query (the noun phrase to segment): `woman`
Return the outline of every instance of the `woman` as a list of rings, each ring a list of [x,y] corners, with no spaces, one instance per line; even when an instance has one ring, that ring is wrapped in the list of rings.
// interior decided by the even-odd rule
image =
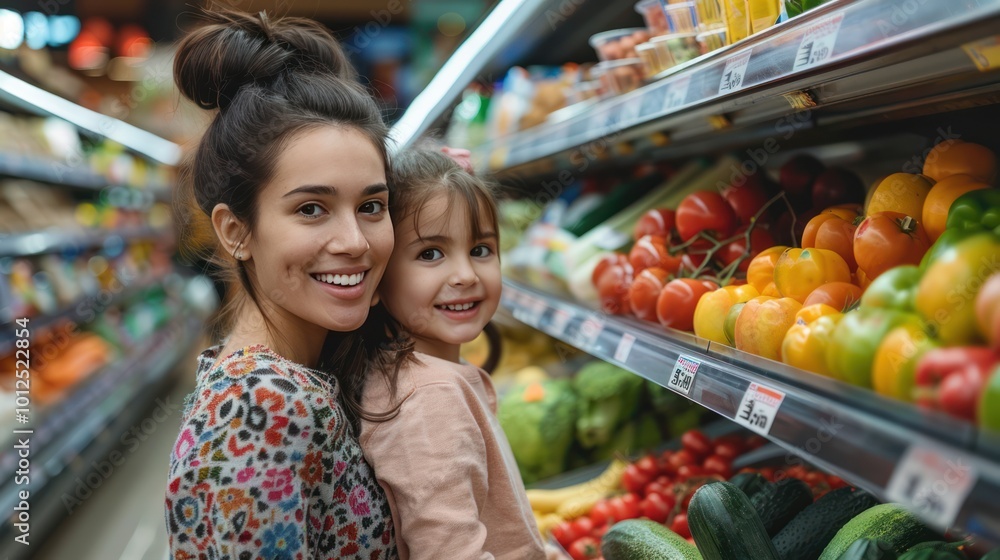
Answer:
[[[203,108],[218,111],[196,149],[187,182],[198,211],[208,218],[222,259],[232,274],[232,299],[225,311],[225,342],[200,354],[196,389],[187,402],[180,432],[172,453],[166,500],[166,515],[172,558],[396,558],[389,508],[356,440],[361,384],[367,371],[391,371],[401,357],[375,314],[368,321],[377,286],[393,248],[393,232],[387,209],[385,128],[375,102],[353,82],[353,71],[333,38],[315,22],[294,18],[275,20],[233,12],[211,12],[206,25],[188,35],[179,45],[174,66],[175,80],[183,94]],[[320,370],[336,363],[336,378]],[[184,232],[198,231],[190,215]]]

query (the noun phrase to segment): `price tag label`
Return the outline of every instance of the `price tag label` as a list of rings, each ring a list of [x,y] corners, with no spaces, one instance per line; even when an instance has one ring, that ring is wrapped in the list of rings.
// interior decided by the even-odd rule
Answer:
[[[779,408],[785,397],[783,392],[755,383],[751,383],[746,392],[736,413],[736,422],[762,435],[768,435]]]
[[[591,348],[595,346],[603,329],[603,323],[596,318],[590,317],[585,320],[581,325],[578,335],[578,344],[581,349]]]
[[[815,24],[807,28],[797,51],[793,68],[793,72],[814,67],[824,63],[832,57],[834,47],[844,15],[839,14],[833,17]]]
[[[554,312],[551,323],[552,331],[556,336],[560,336],[564,334],[572,315],[568,312],[561,309],[556,309]]]
[[[752,49],[748,49],[733,56],[726,62],[720,82],[719,90],[718,91],[720,95],[737,91],[743,87],[746,72],[752,53]]]
[[[677,360],[668,380],[667,387],[686,396],[690,393],[701,362],[695,359],[680,354]]]
[[[574,120],[570,125],[568,129],[568,134],[574,142],[578,142],[582,141],[581,137],[588,133],[590,125],[590,119],[581,117]]]
[[[547,307],[543,301],[529,296],[526,303],[526,316],[528,320],[525,322],[530,325],[536,327],[540,326],[542,317]]]
[[[635,336],[628,333],[624,333],[618,344],[614,355],[614,359],[619,362],[626,363],[628,358],[636,340]]]
[[[665,98],[665,92],[664,87],[657,85],[656,87],[652,87],[641,96],[640,118],[645,119],[661,112]]]
[[[672,111],[678,109],[683,105],[688,93],[690,82],[690,76],[686,75],[670,83],[666,92],[666,97],[665,106],[668,111]]]
[[[886,491],[889,500],[906,504],[919,516],[928,519],[940,520],[944,526],[951,526],[978,478],[975,469],[960,455],[954,452],[941,452],[919,443],[911,445],[896,467]]]
[[[623,105],[619,124],[624,127],[632,124],[639,120],[639,116],[641,111],[643,96],[637,95],[633,95],[626,100]]]
[[[1000,67],[1000,35],[996,35],[968,43],[962,45],[962,48],[974,63],[980,72],[986,72]]]

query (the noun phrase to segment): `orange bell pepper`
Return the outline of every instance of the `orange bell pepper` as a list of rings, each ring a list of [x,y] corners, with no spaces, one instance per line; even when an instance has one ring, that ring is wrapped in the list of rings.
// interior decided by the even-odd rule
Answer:
[[[775,285],[782,296],[794,299],[801,304],[818,287],[829,282],[851,282],[851,272],[845,260],[834,251],[819,248],[803,249],[788,248],[782,253],[775,266],[774,275]]]
[[[760,296],[747,302],[737,318],[735,329],[735,337],[736,347],[743,351],[774,360],[780,360],[782,343],[788,330],[794,325],[796,313],[802,308],[800,302],[790,298],[773,298],[766,296]]]
[[[776,246],[765,250],[752,259],[747,271],[747,282],[756,288],[759,293],[763,295],[769,286],[774,284],[774,274],[775,266],[779,258],[787,246]]]
[[[781,346],[781,358],[784,363],[808,371],[829,377],[831,374],[825,358],[827,346],[837,325],[844,315],[833,307],[823,304],[815,304],[802,308],[796,315],[796,321],[786,334]]]
[[[803,248],[818,248],[832,250],[841,256],[852,271],[858,267],[854,256],[853,241],[861,213],[860,206],[839,206],[826,209],[807,223],[803,235],[801,244]]]

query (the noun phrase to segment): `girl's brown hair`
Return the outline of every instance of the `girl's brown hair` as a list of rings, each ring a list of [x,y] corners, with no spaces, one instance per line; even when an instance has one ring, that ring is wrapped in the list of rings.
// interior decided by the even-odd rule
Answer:
[[[387,129],[375,100],[355,81],[356,74],[339,44],[322,25],[304,18],[269,18],[264,12],[254,15],[226,9],[213,9],[203,12],[205,24],[186,35],[178,46],[174,66],[174,79],[182,94],[203,109],[218,110],[192,155],[183,163],[176,215],[183,244],[190,256],[205,258],[216,266],[227,283],[228,302],[220,315],[217,333],[228,333],[241,306],[254,303],[263,311],[260,296],[245,264],[218,248],[209,217],[217,204],[224,203],[251,233],[256,224],[259,194],[270,181],[283,148],[295,135],[316,127],[334,125],[364,133],[387,163]],[[378,322],[388,315],[375,308],[368,322],[359,331],[329,334],[320,367],[333,368],[342,388],[343,399],[355,428],[360,417],[366,417],[360,406],[360,392],[369,369],[382,370],[393,387],[398,368],[386,367],[400,361],[397,352],[401,349]],[[280,340],[280,334],[268,323],[269,331]]]

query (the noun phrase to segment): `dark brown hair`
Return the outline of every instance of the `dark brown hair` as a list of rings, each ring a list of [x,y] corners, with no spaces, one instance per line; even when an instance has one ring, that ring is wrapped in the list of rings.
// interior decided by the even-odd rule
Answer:
[[[182,166],[178,210],[182,247],[196,251],[216,265],[227,282],[228,301],[220,317],[217,333],[228,333],[240,307],[251,302],[262,310],[260,296],[244,263],[217,249],[209,217],[217,203],[225,204],[250,232],[255,228],[260,192],[272,177],[281,151],[295,135],[315,127],[332,125],[356,130],[367,136],[387,163],[387,130],[375,100],[355,81],[356,75],[339,44],[320,24],[304,18],[270,18],[263,12],[253,15],[231,10],[210,9],[202,14],[206,24],[187,34],[179,44],[174,64],[174,79],[182,94],[203,109],[218,110],[192,155]],[[335,372],[353,425],[366,414],[360,408],[360,393],[369,369],[383,370],[394,388],[397,369],[386,365],[398,362],[396,345],[377,322],[388,315],[375,309],[374,315],[360,330],[348,333],[329,333],[320,366]],[[269,332],[281,339],[268,320]]]

